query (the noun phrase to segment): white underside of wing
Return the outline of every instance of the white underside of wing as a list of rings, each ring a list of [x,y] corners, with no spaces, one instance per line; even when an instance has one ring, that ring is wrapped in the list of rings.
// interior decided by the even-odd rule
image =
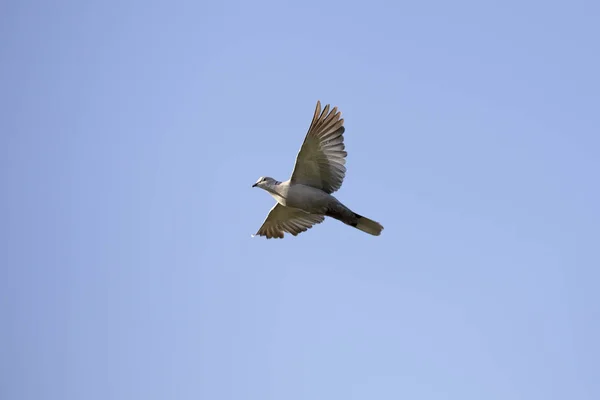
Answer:
[[[343,135],[344,131],[343,122],[336,107],[329,113],[329,105],[327,105],[321,114],[320,109],[320,102],[318,102],[314,117],[304,142],[297,156],[291,182],[308,185],[332,193],[340,188],[346,173],[345,160],[346,154]]]
[[[283,206],[277,203],[270,211],[267,217],[258,231],[254,236],[265,236],[268,238],[283,238],[286,232],[295,236],[309,229],[316,224],[323,222],[325,217],[322,215],[306,213],[305,211]]]

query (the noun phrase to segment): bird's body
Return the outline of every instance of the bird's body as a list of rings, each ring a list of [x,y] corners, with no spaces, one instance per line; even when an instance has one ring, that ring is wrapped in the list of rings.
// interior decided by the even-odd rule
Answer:
[[[329,104],[321,114],[320,102],[318,102],[314,117],[303,145],[297,157],[296,163],[291,179],[281,182],[269,177],[262,177],[253,185],[261,188],[273,196],[277,202],[270,212],[257,234],[269,238],[282,238],[285,231],[295,236],[300,233],[323,221],[325,216],[329,216],[370,234],[378,236],[384,228],[380,224],[353,212],[331,194],[341,186],[346,170],[344,165],[346,153],[344,149],[343,136],[344,131],[343,122],[335,107],[329,114]]]
[[[282,206],[299,209],[309,213],[318,214],[324,214],[329,206],[338,201],[331,195],[321,190],[302,184],[292,184],[289,180],[284,182],[275,182],[269,185],[267,190],[275,199]]]

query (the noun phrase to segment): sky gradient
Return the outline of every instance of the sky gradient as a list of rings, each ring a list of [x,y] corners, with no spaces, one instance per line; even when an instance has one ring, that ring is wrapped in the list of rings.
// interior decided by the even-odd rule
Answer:
[[[592,1],[316,2],[183,2],[133,1],[109,2],[7,0],[0,5],[0,325],[0,398],[8,400],[204,399],[209,400],[282,400],[319,399],[596,400],[600,398],[600,182],[600,24],[600,4]],[[345,120],[348,174],[337,197],[354,210],[385,225],[383,236],[373,237],[332,220],[284,241],[252,238],[275,201],[267,193],[250,187],[261,175],[287,180],[318,100],[339,107]]]

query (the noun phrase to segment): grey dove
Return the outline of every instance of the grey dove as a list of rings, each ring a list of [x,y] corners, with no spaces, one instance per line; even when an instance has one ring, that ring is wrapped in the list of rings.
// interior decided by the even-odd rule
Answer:
[[[284,238],[284,231],[295,236],[324,221],[326,216],[336,219],[348,225],[375,236],[380,235],[384,227],[379,223],[355,213],[331,195],[341,187],[346,171],[345,165],[347,153],[345,149],[343,133],[345,132],[344,121],[336,106],[330,112],[330,105],[326,105],[322,112],[320,101],[318,101],[314,115],[303,144],[298,154],[291,178],[283,183],[269,177],[260,177],[252,187],[258,187],[268,192],[277,202],[270,211],[256,235],[268,238]]]

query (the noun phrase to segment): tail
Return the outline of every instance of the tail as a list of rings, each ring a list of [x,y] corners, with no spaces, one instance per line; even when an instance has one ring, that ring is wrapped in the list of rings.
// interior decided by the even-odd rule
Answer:
[[[357,220],[356,225],[352,224],[352,226],[362,231],[375,236],[379,236],[384,228],[381,224],[368,218],[367,218],[355,213]]]
[[[355,213],[341,203],[337,202],[329,207],[325,215],[336,219],[346,224],[356,228],[362,231],[375,236],[379,236],[384,227],[377,222]]]

